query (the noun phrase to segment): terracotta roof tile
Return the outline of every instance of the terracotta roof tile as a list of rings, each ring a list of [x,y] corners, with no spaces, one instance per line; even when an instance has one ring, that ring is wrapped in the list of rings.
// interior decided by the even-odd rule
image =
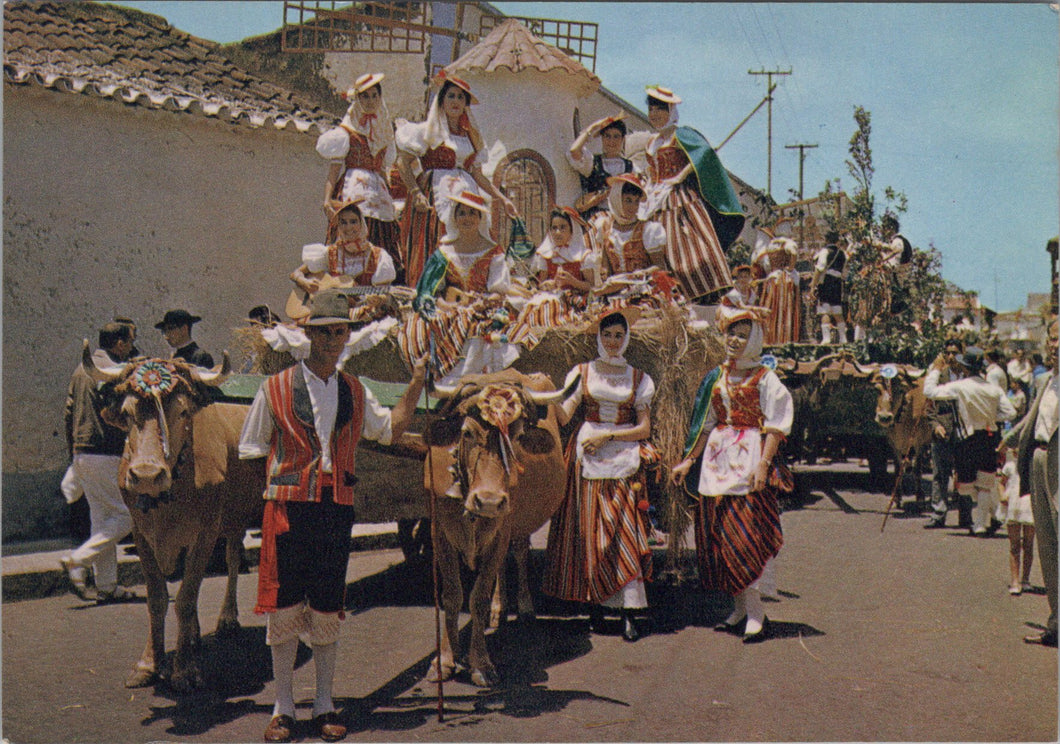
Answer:
[[[56,3],[19,1],[4,3],[4,80],[13,84],[37,84],[59,90],[114,98],[125,103],[219,117],[254,126],[294,127],[301,132],[324,131],[334,125],[335,117],[299,95],[238,68],[219,51],[219,45],[172,28],[162,17],[116,6],[79,2]]]

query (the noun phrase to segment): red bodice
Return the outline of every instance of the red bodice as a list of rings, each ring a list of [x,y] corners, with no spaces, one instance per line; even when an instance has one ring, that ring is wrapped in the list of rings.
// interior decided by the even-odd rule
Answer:
[[[504,248],[498,245],[488,251],[473,264],[467,274],[462,273],[451,261],[447,263],[446,274],[446,284],[466,292],[475,292],[482,293],[487,291],[490,265],[494,257],[503,253]]]
[[[456,151],[444,144],[440,144],[438,147],[430,149],[421,156],[420,161],[424,171],[439,169],[452,169],[457,168]],[[460,167],[466,170],[470,170],[474,162],[476,153],[474,152],[468,156]]]
[[[358,286],[370,286],[374,275],[378,267],[380,258],[380,248],[369,244],[368,249],[368,255],[364,270],[354,277]],[[336,276],[346,275],[341,266],[342,250],[338,244],[328,245],[327,254],[329,275]]]
[[[764,423],[764,416],[761,409],[758,384],[768,369],[760,366],[757,371],[738,384],[730,382],[726,373],[714,388],[711,401],[719,425],[727,425],[737,428],[754,428],[761,429]],[[731,410],[727,410],[722,394],[725,385],[729,393]]]
[[[631,425],[636,423],[635,399],[644,373],[638,369],[633,370],[632,390],[630,396],[618,406],[616,425]],[[589,393],[588,384],[588,364],[584,364],[581,371],[582,383],[582,404],[585,421],[599,423],[600,419],[599,413],[600,409],[599,404]]]
[[[547,278],[551,280],[555,279],[559,269],[563,269],[574,276],[584,279],[582,271],[581,261],[559,263],[550,259],[546,261],[547,273]]]
[[[345,160],[345,166],[347,170],[356,169],[368,170],[384,175],[383,164],[386,148],[382,148],[373,156],[370,150],[365,136],[355,132],[349,132],[350,148]]]
[[[660,148],[654,156],[648,154],[649,172],[652,180],[656,182],[677,176],[680,172],[690,162],[682,149],[675,145],[669,145]]]
[[[640,222],[634,228],[629,239],[621,248],[621,256],[617,253],[614,244],[608,243],[605,248],[613,272],[623,271],[629,272],[647,269],[653,265],[644,247],[643,235],[644,223]]]

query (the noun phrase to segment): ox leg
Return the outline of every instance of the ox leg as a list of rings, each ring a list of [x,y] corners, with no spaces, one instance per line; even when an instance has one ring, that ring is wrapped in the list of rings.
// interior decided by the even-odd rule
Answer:
[[[492,594],[489,619],[489,627],[494,629],[498,627],[507,620],[507,611],[508,607],[507,596],[506,565],[506,559],[502,559],[498,571]]]
[[[177,647],[170,684],[177,691],[186,692],[203,686],[204,682],[199,660],[199,654],[201,637],[197,609],[199,591],[212,550],[217,538],[215,532],[207,535],[201,535],[188,554],[184,576],[175,600],[175,609],[178,625]]]
[[[515,561],[517,572],[517,603],[518,615],[520,622],[528,622],[533,620],[536,616],[529,578],[529,566],[530,538],[526,537],[514,541],[511,546],[510,551]]]
[[[461,584],[459,559],[453,547],[445,536],[441,535],[435,548],[439,570],[441,603],[444,614],[444,626],[440,642],[439,656],[434,659],[427,677],[428,681],[433,682],[448,680],[453,676],[456,667],[454,649],[459,647],[459,615],[463,599],[463,589]]]
[[[125,681],[125,686],[129,688],[145,687],[154,683],[159,679],[165,662],[165,623],[169,602],[169,596],[167,584],[151,549],[135,531],[134,537],[146,585],[149,620],[149,636],[147,644],[141,657]]]
[[[242,546],[241,537],[233,534],[226,537],[226,558],[227,576],[226,591],[222,607],[218,617],[216,632],[219,636],[229,636],[235,634],[241,628],[238,617],[237,594],[237,584],[242,558]]]
[[[485,636],[491,600],[499,571],[507,554],[509,539],[506,535],[499,537],[496,541],[481,558],[478,575],[475,580],[470,596],[469,607],[471,614],[471,633],[468,659],[471,672],[471,680],[474,685],[481,687],[491,687],[497,684],[499,678],[487,650]]]

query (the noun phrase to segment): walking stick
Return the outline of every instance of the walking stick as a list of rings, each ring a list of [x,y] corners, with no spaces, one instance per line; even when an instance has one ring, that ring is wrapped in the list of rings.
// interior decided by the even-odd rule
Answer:
[[[428,334],[430,350],[430,358],[427,365],[424,395],[426,412],[425,421],[425,440],[427,447],[427,463],[430,492],[429,497],[429,512],[431,523],[432,569],[433,601],[434,601],[437,687],[437,715],[439,724],[444,722],[444,694],[441,667],[441,621],[439,587],[440,583],[440,575],[438,563],[438,543],[436,509],[436,497],[431,440],[431,429],[432,419],[428,391],[433,388],[433,371],[435,360],[435,347],[433,334],[428,324]]]
[[[889,514],[901,487],[902,480],[908,459],[908,455],[902,457],[897,474],[894,488],[884,516],[883,522],[881,525],[881,534],[883,533]]]

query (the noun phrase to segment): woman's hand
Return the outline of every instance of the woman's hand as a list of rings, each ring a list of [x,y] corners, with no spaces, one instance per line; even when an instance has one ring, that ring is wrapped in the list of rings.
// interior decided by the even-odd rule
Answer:
[[[412,198],[412,205],[414,210],[418,212],[425,212],[430,210],[431,206],[425,195],[422,191],[417,190]]]
[[[766,459],[761,459],[754,471],[751,490],[754,492],[762,491],[765,487],[767,483],[770,461]]]
[[[505,211],[509,218],[514,219],[519,218],[519,213],[513,201],[506,196],[502,195]]]
[[[298,283],[299,287],[308,294],[312,295],[316,293],[320,285],[319,280],[315,279],[303,279]]]
[[[597,434],[589,437],[584,440],[582,444],[583,451],[588,454],[593,455],[606,443],[613,439],[613,435],[607,434]]]
[[[670,480],[673,485],[681,485],[686,478],[693,464],[693,460],[686,458],[671,468]]]

